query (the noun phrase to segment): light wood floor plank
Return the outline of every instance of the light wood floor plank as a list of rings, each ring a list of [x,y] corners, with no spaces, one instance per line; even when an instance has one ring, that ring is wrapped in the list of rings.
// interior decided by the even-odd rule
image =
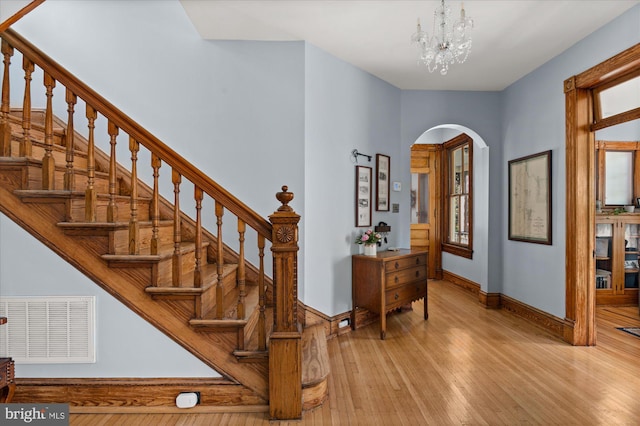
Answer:
[[[498,425],[637,425],[640,417],[640,339],[615,329],[622,326],[640,326],[638,307],[597,307],[598,343],[597,347],[572,347],[539,328],[505,311],[486,309],[479,305],[476,297],[448,283],[435,281],[429,283],[429,320],[423,321],[421,303],[415,303],[413,311],[393,314],[388,317],[386,340],[380,341],[378,323],[329,340],[328,345],[331,367],[329,398],[323,406],[304,414],[302,422],[279,422],[280,425]],[[184,414],[71,414],[70,425],[240,425],[271,425],[265,413],[190,414],[186,410]]]

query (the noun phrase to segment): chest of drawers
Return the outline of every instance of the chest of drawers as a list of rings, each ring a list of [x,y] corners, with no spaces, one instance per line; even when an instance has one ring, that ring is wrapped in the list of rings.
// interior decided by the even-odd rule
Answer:
[[[386,332],[386,313],[419,299],[424,298],[424,319],[428,319],[427,286],[427,251],[402,249],[397,251],[388,251],[378,252],[376,256],[352,255],[352,302],[351,327],[355,330],[358,326],[357,321],[356,308],[362,308],[380,315],[380,338],[385,340]]]

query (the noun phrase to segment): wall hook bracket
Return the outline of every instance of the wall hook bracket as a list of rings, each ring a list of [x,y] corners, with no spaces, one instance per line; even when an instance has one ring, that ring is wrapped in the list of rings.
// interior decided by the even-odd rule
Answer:
[[[357,148],[356,150],[355,148],[351,153],[356,163],[357,163],[358,157],[359,156],[363,156],[367,158],[369,162],[371,162],[372,156],[358,152]]]

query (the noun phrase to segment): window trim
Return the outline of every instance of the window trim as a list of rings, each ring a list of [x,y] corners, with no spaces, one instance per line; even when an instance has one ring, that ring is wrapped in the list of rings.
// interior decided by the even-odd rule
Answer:
[[[443,213],[442,228],[442,233],[443,239],[441,245],[443,251],[455,255],[470,259],[473,257],[473,223],[474,219],[473,212],[473,139],[465,133],[461,134],[448,141],[443,143],[442,170],[443,170],[442,189],[442,209]],[[451,242],[449,241],[450,211],[451,196],[450,192],[451,184],[451,176],[450,174],[452,157],[450,152],[466,144],[469,146],[469,172],[468,197],[469,226],[468,241],[467,245]]]

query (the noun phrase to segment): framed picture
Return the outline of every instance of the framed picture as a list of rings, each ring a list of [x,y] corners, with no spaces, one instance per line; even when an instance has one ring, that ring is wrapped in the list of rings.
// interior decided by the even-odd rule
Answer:
[[[376,208],[377,211],[389,211],[390,209],[389,203],[390,185],[390,157],[382,154],[376,154],[376,169],[377,173]]]
[[[371,206],[372,184],[372,168],[364,166],[356,166],[356,227],[371,227]]]
[[[508,219],[508,238],[511,240],[550,245],[552,244],[551,203],[551,150],[508,161],[508,202],[509,206]]]

